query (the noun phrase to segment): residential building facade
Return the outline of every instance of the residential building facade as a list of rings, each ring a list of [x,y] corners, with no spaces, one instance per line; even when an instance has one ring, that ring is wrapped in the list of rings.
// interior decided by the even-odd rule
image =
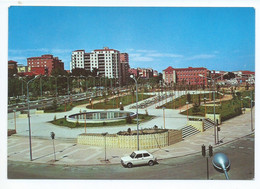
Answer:
[[[57,57],[52,56],[54,55],[47,54],[45,55],[40,56],[42,57],[33,57],[27,58],[27,66],[31,68],[31,69],[36,67],[40,68],[39,67],[45,68],[47,74],[50,75],[51,71],[54,69],[59,69],[64,70],[64,63]]]
[[[129,69],[129,71],[130,75],[134,75],[135,77],[139,77],[147,79],[154,77],[154,72],[158,73],[157,71],[152,69],[152,68],[133,68]]]
[[[96,49],[89,53],[86,53],[85,50],[77,50],[72,52],[71,59],[71,64],[70,68],[71,70],[77,68],[82,68],[88,71],[93,71],[94,68],[98,69],[99,76],[110,78],[114,78],[118,79],[120,84],[121,84],[123,79],[125,76],[122,77],[122,74],[129,65],[128,60],[128,54],[126,53],[122,53],[121,52],[122,56],[123,63],[121,63],[120,58],[120,53],[118,50],[112,49],[107,48],[109,47],[105,47],[102,49]],[[123,66],[123,71],[121,67],[121,66]]]
[[[123,85],[128,84],[130,75],[129,71],[128,71],[130,67],[129,64],[129,58],[128,53],[120,53],[120,57],[121,71],[122,83]]]
[[[17,67],[17,72],[20,73],[30,72],[31,69],[29,69],[31,68],[22,64],[18,64]]]
[[[164,83],[165,83],[169,85],[170,84],[176,83],[176,74],[175,69],[170,66],[169,67],[164,70],[163,69],[162,75],[163,73],[163,77]]]
[[[9,60],[8,63],[8,69],[17,70],[17,62],[12,60]]]
[[[202,67],[192,68],[194,67],[182,68],[172,68],[170,65],[167,69],[163,70],[163,77],[164,81],[166,84],[177,83],[182,83],[188,85],[208,85],[208,78],[206,77],[209,77],[210,73],[206,68]]]

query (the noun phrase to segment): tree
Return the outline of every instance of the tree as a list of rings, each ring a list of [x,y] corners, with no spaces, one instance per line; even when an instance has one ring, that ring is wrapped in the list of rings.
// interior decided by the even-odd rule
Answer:
[[[197,113],[200,112],[199,104],[195,103],[194,103],[192,111],[193,113]],[[187,109],[187,111],[188,111],[188,110]]]
[[[51,75],[56,77],[60,75],[63,76],[67,76],[68,74],[66,71],[59,68],[54,68],[56,69],[52,69],[51,74]]]
[[[132,119],[129,113],[128,115],[127,113],[126,122],[127,123],[131,124],[132,123]]]
[[[228,72],[228,74],[225,74],[223,77],[223,79],[225,79],[229,80],[233,78],[235,78],[235,74],[231,72]]]
[[[93,68],[93,70],[91,72],[91,76],[95,77],[98,76],[99,70],[97,68]]]
[[[55,111],[58,107],[56,98],[53,100],[52,107],[54,110]]]
[[[189,92],[187,95],[187,99],[188,103],[191,103],[191,96]]]
[[[87,76],[86,70],[83,68],[74,68],[76,69],[72,69],[72,75],[75,76]]]

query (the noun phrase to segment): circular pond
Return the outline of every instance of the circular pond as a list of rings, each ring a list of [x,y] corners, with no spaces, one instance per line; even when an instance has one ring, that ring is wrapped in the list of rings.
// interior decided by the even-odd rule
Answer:
[[[67,121],[71,122],[75,122],[84,123],[84,122],[91,123],[110,122],[115,122],[120,120],[124,120],[127,116],[133,117],[132,118],[136,116],[136,113],[132,112],[122,111],[96,111],[94,112],[84,112],[70,115],[67,117]]]

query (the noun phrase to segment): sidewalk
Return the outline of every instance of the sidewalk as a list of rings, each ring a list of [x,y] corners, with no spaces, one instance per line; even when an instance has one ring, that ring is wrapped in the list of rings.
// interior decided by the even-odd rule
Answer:
[[[51,138],[47,139],[32,138],[32,151],[33,163],[59,164],[68,165],[86,165],[109,164],[120,164],[120,157],[130,154],[133,150],[129,149],[107,148],[106,151],[106,156],[109,161],[104,163],[105,153],[105,147],[101,147],[75,144],[76,142],[59,139],[55,140],[56,162],[54,162],[53,145]],[[214,130],[212,128],[204,132],[188,138],[183,141],[173,145],[161,148],[147,150],[154,154],[159,160],[162,159],[177,157],[183,156],[201,151],[201,144],[214,146]],[[227,143],[251,133],[251,112],[246,112],[246,113],[225,122],[221,125],[221,130],[219,133],[219,139],[223,140],[223,144]],[[8,160],[26,162],[30,162],[29,143],[28,137],[24,136],[15,136],[8,137]],[[254,119],[254,108],[253,110],[253,121]]]

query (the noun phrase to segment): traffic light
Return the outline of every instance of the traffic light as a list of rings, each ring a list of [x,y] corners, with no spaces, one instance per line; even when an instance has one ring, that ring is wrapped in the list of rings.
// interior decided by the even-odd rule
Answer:
[[[204,143],[202,146],[202,156],[205,157],[206,155],[206,149]]]
[[[221,130],[220,127],[217,127],[217,131],[220,131]]]
[[[213,148],[210,144],[209,146],[209,157],[212,157],[213,155]]]

